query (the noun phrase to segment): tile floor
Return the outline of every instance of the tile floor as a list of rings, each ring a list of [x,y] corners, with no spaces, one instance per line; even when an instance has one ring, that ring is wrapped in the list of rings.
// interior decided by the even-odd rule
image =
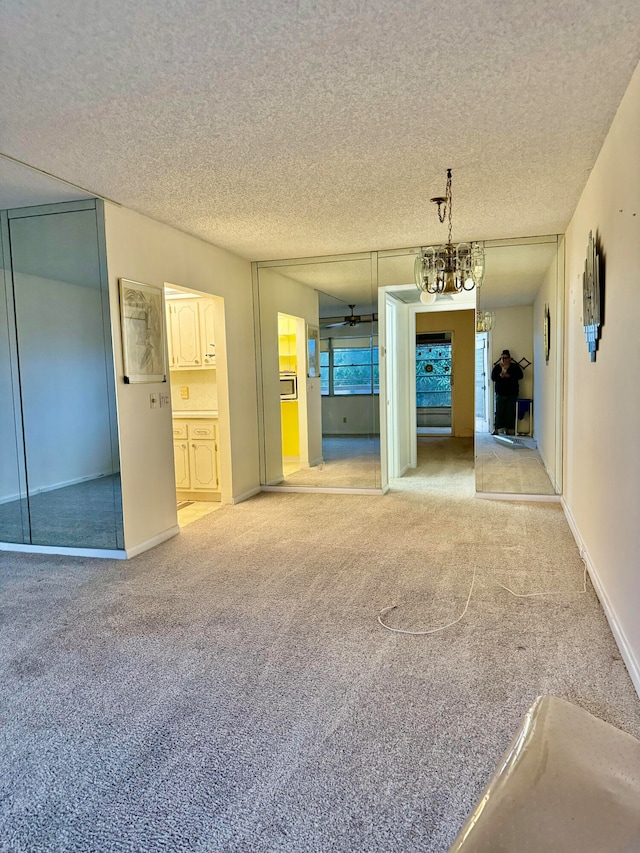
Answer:
[[[195,521],[221,508],[222,504],[219,502],[212,502],[196,501],[178,510],[178,524],[182,528]]]

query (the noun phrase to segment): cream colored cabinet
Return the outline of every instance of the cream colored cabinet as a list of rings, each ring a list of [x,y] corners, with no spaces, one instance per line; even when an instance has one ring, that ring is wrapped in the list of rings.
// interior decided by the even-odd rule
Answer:
[[[191,298],[187,299],[167,299],[167,332],[170,369],[198,369],[215,365],[214,300],[206,298]]]
[[[187,441],[174,441],[174,457],[176,484],[178,490],[190,489],[190,483],[189,445]]]
[[[170,368],[201,367],[202,363],[200,336],[200,315],[198,305],[199,300],[191,299],[169,301],[168,305],[169,329],[168,338],[170,342]]]
[[[215,306],[213,300],[209,299],[199,300],[199,311],[201,343],[202,361],[203,365],[208,366],[216,365],[216,354],[214,324],[214,316]]]
[[[219,492],[220,488],[219,477],[218,426],[215,420],[193,418],[193,419],[175,419],[173,423],[174,441],[174,458],[177,490],[179,498],[205,498],[204,493]]]

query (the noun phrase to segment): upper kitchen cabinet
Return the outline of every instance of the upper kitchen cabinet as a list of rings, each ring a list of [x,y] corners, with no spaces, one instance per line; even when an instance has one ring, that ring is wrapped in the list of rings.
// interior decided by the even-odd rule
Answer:
[[[213,299],[203,298],[167,298],[167,313],[169,364],[171,369],[194,369],[215,367],[214,304]]]

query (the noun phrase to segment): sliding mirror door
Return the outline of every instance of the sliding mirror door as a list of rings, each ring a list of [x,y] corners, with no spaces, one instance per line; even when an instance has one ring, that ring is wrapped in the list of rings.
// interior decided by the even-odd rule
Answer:
[[[476,333],[476,489],[480,492],[540,495],[553,495],[561,491],[562,454],[561,441],[563,261],[563,239],[554,236],[519,240],[493,241],[485,244],[486,268],[484,283],[478,294]],[[501,361],[503,351],[510,353]]]
[[[1,275],[0,280],[0,392],[2,401],[0,412],[0,542],[29,543],[29,518],[26,494],[26,483],[17,360],[15,338],[15,320],[6,224],[4,219],[0,244]]]
[[[264,483],[269,486],[361,489],[380,489],[381,483],[379,432],[379,372],[377,306],[370,254],[332,258],[258,264],[259,339],[262,370],[263,449]]]
[[[2,238],[6,266],[0,345],[2,356],[0,374],[5,402],[1,423],[3,452],[2,499],[0,506],[0,540],[7,542],[98,549],[122,549],[123,543],[112,348],[100,202],[91,201],[9,211],[2,214]]]

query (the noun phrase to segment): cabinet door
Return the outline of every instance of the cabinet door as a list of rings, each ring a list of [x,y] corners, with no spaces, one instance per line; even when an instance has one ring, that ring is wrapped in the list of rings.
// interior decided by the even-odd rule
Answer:
[[[189,445],[187,441],[174,441],[174,458],[176,485],[177,489],[185,490],[190,488],[191,481],[190,472],[190,460]]]
[[[216,443],[211,440],[196,440],[190,442],[190,459],[192,466],[191,490],[213,490],[217,488],[218,484],[217,461],[217,452]]]
[[[216,361],[215,334],[214,333],[214,315],[215,305],[212,299],[202,299],[199,303],[201,341],[202,359],[204,365],[214,365]]]
[[[200,367],[202,363],[200,337],[200,320],[197,300],[193,299],[177,300],[170,307],[170,319],[172,344],[171,349],[171,367]]]

